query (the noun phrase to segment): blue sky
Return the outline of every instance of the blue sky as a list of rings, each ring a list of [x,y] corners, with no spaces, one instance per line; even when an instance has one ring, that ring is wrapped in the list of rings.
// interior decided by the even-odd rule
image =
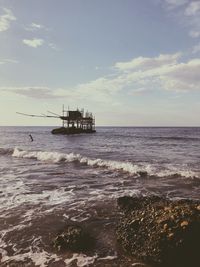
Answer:
[[[138,126],[200,126],[200,1],[178,0],[45,0],[0,0],[0,125],[60,125],[59,121],[52,119],[29,118],[17,115],[16,111],[35,114],[40,114],[50,110],[57,113],[61,112],[62,104],[73,109],[79,107],[93,112],[96,116],[97,125]]]

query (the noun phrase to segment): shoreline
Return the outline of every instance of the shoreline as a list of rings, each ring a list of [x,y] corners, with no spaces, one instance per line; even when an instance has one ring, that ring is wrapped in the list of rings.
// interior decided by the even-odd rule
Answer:
[[[138,267],[142,266],[147,267],[153,267],[157,266],[157,262],[141,256],[139,247],[141,247],[143,252],[148,250],[144,244],[150,240],[140,241],[144,238],[143,233],[143,229],[148,225],[147,233],[153,232],[154,227],[149,223],[149,219],[153,216],[157,216],[153,223],[157,225],[158,217],[166,219],[160,223],[168,235],[172,233],[166,229],[166,220],[170,220],[171,216],[176,214],[176,222],[179,227],[186,229],[189,225],[183,222],[197,220],[193,215],[189,216],[188,211],[188,207],[197,209],[198,226],[200,222],[199,215],[200,211],[200,200],[196,201],[187,200],[177,201],[172,201],[168,199],[153,196],[153,198],[138,197],[134,198],[130,197],[122,197],[106,203],[103,201],[98,204],[93,202],[94,211],[92,215],[89,219],[78,222],[74,222],[69,219],[63,220],[57,215],[49,214],[45,219],[41,218],[37,224],[41,228],[40,224],[44,221],[42,228],[44,247],[40,247],[41,252],[44,248],[50,260],[53,255],[57,255],[54,263],[53,257],[46,266],[54,267],[71,266],[80,266],[103,267],[101,266],[126,267],[133,266]],[[60,250],[55,245],[55,238],[66,230],[68,226],[73,226],[75,230],[77,227],[83,229],[85,233],[92,237],[93,241],[92,246],[84,246],[78,249],[66,247]],[[11,266],[29,266],[26,258],[24,265],[18,265],[23,263],[19,261],[9,261],[9,256],[6,261],[2,262],[2,267],[7,266],[7,264],[17,264]],[[129,233],[136,230],[137,237],[129,238],[128,246],[124,244],[124,237]],[[79,242],[79,240],[68,232],[68,241]],[[138,227],[138,218],[142,222],[141,227],[141,233]],[[137,256],[130,251],[136,246]],[[157,231],[157,237],[159,240],[161,231]],[[32,229],[32,235],[36,234],[36,229]],[[177,217],[178,215],[183,217],[180,218],[182,227]],[[167,266],[161,262],[159,266],[162,267]],[[186,214],[178,213],[178,209]],[[146,209],[148,215],[143,215]],[[152,245],[157,244],[154,239]],[[172,214],[169,213],[169,206],[171,210]],[[164,244],[169,244],[168,239]],[[51,228],[48,227],[51,220]],[[92,209],[88,206],[88,211]],[[200,240],[195,241],[199,244]],[[174,226],[175,230],[179,228]],[[189,265],[194,267],[197,265]],[[176,264],[175,267],[180,266]],[[168,266],[174,266],[172,264]],[[133,232],[131,235],[134,236]]]

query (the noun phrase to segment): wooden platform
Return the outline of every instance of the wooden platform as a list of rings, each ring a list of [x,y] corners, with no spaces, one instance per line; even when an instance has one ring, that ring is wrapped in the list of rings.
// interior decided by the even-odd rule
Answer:
[[[69,135],[74,134],[89,133],[95,133],[96,131],[97,130],[89,129],[84,129],[72,127],[67,128],[65,127],[59,127],[61,128],[56,128],[51,131],[52,134],[60,134]]]

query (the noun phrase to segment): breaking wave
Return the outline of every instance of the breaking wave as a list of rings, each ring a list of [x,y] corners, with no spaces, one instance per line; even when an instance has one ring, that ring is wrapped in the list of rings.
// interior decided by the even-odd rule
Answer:
[[[126,162],[110,160],[101,159],[99,158],[95,159],[83,156],[79,154],[71,153],[68,154],[56,152],[38,151],[30,151],[22,150],[18,148],[15,148],[12,154],[13,157],[22,158],[35,159],[40,161],[57,163],[62,162],[68,162],[66,163],[76,162],[87,165],[91,167],[97,167],[106,168],[113,171],[122,171],[128,173],[132,175],[145,177],[148,176],[166,177],[169,176],[180,176],[188,178],[199,178],[199,173],[186,169],[179,170],[175,167],[171,166],[172,167],[164,168],[160,169],[160,166],[155,166],[151,164],[135,164],[131,162]]]

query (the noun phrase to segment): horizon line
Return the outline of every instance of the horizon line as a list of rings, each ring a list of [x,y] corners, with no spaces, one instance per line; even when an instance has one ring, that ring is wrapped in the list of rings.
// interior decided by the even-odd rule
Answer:
[[[125,126],[121,125],[98,125],[94,126],[97,127],[118,128],[200,128],[200,124],[199,126],[197,125],[190,126],[184,125],[178,126],[162,125],[163,126],[155,125],[129,125]],[[47,126],[41,125],[0,125],[0,127],[58,127],[59,129],[59,126],[51,125],[45,125]]]

